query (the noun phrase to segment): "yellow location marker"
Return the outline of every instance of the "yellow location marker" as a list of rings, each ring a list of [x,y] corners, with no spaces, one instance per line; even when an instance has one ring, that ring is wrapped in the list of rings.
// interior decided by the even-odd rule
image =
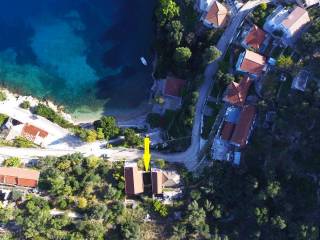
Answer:
[[[144,153],[143,157],[145,169],[145,171],[148,171],[149,169],[151,157],[150,150],[150,140],[147,136],[145,139],[144,137]]]

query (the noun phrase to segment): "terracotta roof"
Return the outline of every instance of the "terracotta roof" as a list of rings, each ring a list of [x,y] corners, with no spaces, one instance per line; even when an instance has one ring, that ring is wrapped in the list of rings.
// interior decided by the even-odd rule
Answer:
[[[137,170],[139,169],[138,168],[136,164],[135,165],[129,166],[125,166],[124,170],[125,184],[125,193],[128,195],[135,195],[143,192],[144,191],[143,186],[142,172]]]
[[[229,141],[231,137],[235,127],[235,124],[228,122],[224,121],[223,126],[221,132],[221,138],[226,141]]]
[[[242,106],[245,102],[246,97],[249,89],[251,85],[252,81],[250,77],[246,77],[242,79],[239,84],[235,82],[230,83],[226,91],[226,95],[225,95],[223,100],[233,105]]]
[[[37,181],[39,180],[40,172],[36,170],[26,168],[8,167],[0,167],[0,175],[3,176],[10,176],[22,179],[36,180]]]
[[[164,94],[167,95],[171,96],[180,97],[182,92],[183,87],[186,85],[186,81],[184,80],[172,77],[167,77],[166,81],[165,86]]]
[[[266,64],[266,58],[263,56],[254,52],[247,50],[246,51],[244,57],[240,66],[240,69],[244,71],[252,74],[259,75],[262,73],[264,68]]]
[[[249,105],[245,105],[247,106],[244,106],[240,114],[240,115],[239,119],[232,136],[231,141],[232,142],[238,146],[241,147],[245,146],[250,133],[250,129],[253,123],[256,111],[254,106]]]
[[[286,28],[293,34],[299,31],[306,23],[310,22],[310,19],[308,13],[305,9],[302,8],[297,6],[282,22],[282,25]]]
[[[207,14],[205,20],[207,20],[209,22],[214,24],[214,25],[219,27],[224,25],[226,23],[228,14],[228,10],[224,5],[217,1],[214,1]]]
[[[152,190],[153,194],[162,194],[163,192],[163,184],[162,186],[163,180],[163,176],[162,171],[158,170],[152,170],[151,174],[152,182]]]
[[[253,26],[245,38],[245,40],[244,40],[246,44],[247,45],[255,49],[259,49],[265,40],[266,38],[266,33],[255,25],[253,25]]]
[[[25,137],[30,138],[33,140],[38,136],[42,138],[46,138],[48,136],[48,132],[45,131],[32,125],[27,123],[23,128],[22,131],[21,135]]]

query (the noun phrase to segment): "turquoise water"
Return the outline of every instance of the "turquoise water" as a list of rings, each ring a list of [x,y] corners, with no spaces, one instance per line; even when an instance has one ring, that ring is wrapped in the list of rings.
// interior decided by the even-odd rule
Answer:
[[[153,40],[154,30],[152,15],[155,1],[151,0],[22,0],[2,0],[0,11],[0,83],[4,86],[23,94],[30,94],[37,97],[49,99],[65,106],[70,111],[85,107],[91,111],[95,111],[102,108],[107,111],[115,109],[127,110],[134,109],[147,99],[149,90],[152,83],[151,74],[151,66],[145,67],[140,62],[140,56],[145,56],[150,63],[152,59],[151,45]]]

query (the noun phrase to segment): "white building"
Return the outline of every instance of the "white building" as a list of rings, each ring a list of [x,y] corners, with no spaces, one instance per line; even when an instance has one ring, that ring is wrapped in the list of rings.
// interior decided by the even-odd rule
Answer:
[[[279,31],[282,39],[285,44],[290,44],[294,42],[299,35],[303,29],[310,21],[310,19],[307,10],[297,6],[291,11],[279,5],[274,12],[268,17],[264,26],[264,30],[270,33],[278,35],[274,32]]]

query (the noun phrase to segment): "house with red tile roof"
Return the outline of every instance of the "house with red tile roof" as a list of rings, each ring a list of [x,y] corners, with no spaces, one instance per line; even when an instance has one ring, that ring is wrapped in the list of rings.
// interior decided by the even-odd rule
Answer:
[[[262,75],[263,72],[266,71],[267,66],[267,62],[266,57],[263,56],[259,54],[249,50],[246,50],[246,51],[240,54],[236,66],[236,70],[243,73],[249,74],[251,77],[256,78]]]
[[[24,168],[10,167],[0,167],[0,184],[8,185],[13,186],[26,187],[33,188],[37,187],[39,179],[40,173],[41,172],[31,169]]]
[[[48,133],[48,132],[33,125],[29,123],[19,123],[15,125],[13,124],[9,124],[9,131],[6,137],[6,140],[10,141],[20,136],[25,138],[34,143],[38,145],[45,146],[46,144],[47,138],[49,134]]]
[[[214,1],[211,5],[208,11],[205,12],[202,16],[202,20],[205,26],[209,27],[210,28],[220,28],[226,26],[228,19],[228,15],[229,11],[228,10],[224,5],[217,1]]]
[[[230,140],[231,144],[241,148],[245,146],[248,142],[248,139],[251,133],[255,119],[256,111],[255,107],[251,105],[247,105],[242,108],[242,109],[237,123],[235,127],[234,131]]]
[[[125,187],[125,192],[127,197],[133,197],[144,193],[148,193],[148,188],[151,183],[151,192],[154,196],[158,196],[163,194],[165,188],[175,188],[179,186],[180,182],[180,176],[174,171],[163,170],[156,168],[152,168],[150,172],[143,171],[139,170],[136,162],[126,162],[124,169]]]
[[[249,89],[253,81],[249,76],[245,77],[239,82],[241,83],[231,82],[229,85],[226,90],[225,94],[223,98],[223,101],[228,103],[232,105],[238,106],[240,107],[244,105]]]
[[[164,114],[166,110],[171,110],[175,111],[181,108],[182,104],[182,95],[187,83],[186,80],[180,79],[172,76],[168,76],[167,78],[162,80],[156,81],[156,84],[154,84],[155,97],[155,103],[153,106],[152,112],[158,113],[162,115]]]
[[[224,141],[229,141],[231,139],[235,126],[235,124],[230,122],[224,121],[222,125],[221,131],[220,133],[221,139],[226,140]]]
[[[247,49],[247,48],[251,48],[257,50],[262,50],[265,48],[265,44],[267,39],[267,34],[261,29],[258,26],[254,25],[248,30],[244,30],[242,34],[242,37],[243,39],[241,43],[242,46]]]
[[[142,171],[139,171],[136,163],[126,163],[124,168],[125,188],[125,193],[127,196],[131,196],[138,195],[144,192],[144,188]]]

